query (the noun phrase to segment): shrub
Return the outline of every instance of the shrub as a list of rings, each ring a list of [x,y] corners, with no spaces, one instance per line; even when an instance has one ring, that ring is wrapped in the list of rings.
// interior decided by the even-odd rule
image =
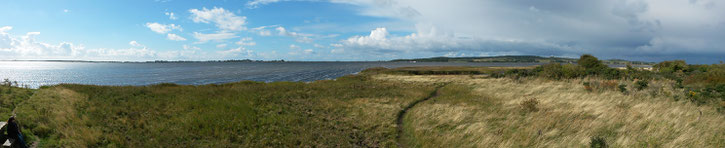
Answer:
[[[624,84],[620,84],[618,87],[619,91],[625,94],[627,93],[627,89],[626,86],[628,85]]]
[[[524,112],[535,112],[539,110],[538,106],[539,102],[536,98],[530,98],[520,103],[521,106]]]
[[[564,64],[566,65],[562,65],[563,75],[563,77],[568,78],[575,78],[582,77],[586,75],[585,69],[581,67],[576,65],[570,64]]]
[[[606,143],[605,139],[602,137],[596,136],[598,137],[591,137],[590,146],[590,148],[606,148],[609,146]]]
[[[642,90],[648,87],[648,81],[646,80],[639,80],[635,82],[635,88],[639,89],[637,90]]]
[[[604,68],[603,68],[598,71],[601,76],[606,79],[617,79],[622,77],[622,72],[620,70],[606,67]]]
[[[595,57],[589,54],[585,54],[583,55],[582,55],[578,61],[577,60],[578,65],[584,68],[587,74],[595,75],[600,73],[603,70],[607,68],[607,66],[605,65]]]
[[[553,79],[559,80],[560,79],[564,76],[563,68],[561,64],[557,63],[549,63],[551,64],[547,64],[537,67],[538,74],[543,77]]]
[[[664,61],[657,64],[653,66],[654,69],[662,73],[672,73],[688,69],[686,62],[682,60],[676,60],[672,61]]]

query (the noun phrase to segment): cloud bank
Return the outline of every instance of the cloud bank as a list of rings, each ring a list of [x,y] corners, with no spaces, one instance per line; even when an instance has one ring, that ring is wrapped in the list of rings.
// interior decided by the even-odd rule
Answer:
[[[386,30],[385,26],[372,30],[368,36],[354,36],[340,41],[335,50],[407,55],[413,53],[421,55],[441,55],[449,53],[462,53],[468,55],[483,55],[500,53],[566,56],[588,53],[610,58],[623,58],[645,60],[662,60],[678,58],[713,62],[725,58],[725,17],[725,2],[713,0],[595,0],[591,1],[571,0],[538,1],[524,0],[491,1],[469,0],[440,1],[436,0],[318,0],[325,2],[359,6],[358,15],[398,19],[415,22],[417,30],[415,33],[394,35]],[[251,8],[256,8],[282,1],[256,0],[246,4]]]

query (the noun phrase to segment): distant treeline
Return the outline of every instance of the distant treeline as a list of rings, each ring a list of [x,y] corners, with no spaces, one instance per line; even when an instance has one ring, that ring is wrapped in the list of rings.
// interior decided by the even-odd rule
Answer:
[[[528,56],[494,56],[490,57],[436,57],[430,58],[408,59],[401,59],[391,60],[396,62],[404,61],[413,62],[411,61],[422,62],[503,62],[526,63],[576,63],[578,59],[574,58],[552,57]],[[634,65],[651,65],[655,64],[654,62],[632,61],[623,60],[619,59],[611,59],[609,60],[602,60],[603,64],[616,65],[625,65],[629,64]]]

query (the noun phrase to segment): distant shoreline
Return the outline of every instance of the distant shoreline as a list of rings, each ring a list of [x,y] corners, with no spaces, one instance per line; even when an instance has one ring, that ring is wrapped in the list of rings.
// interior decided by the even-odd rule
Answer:
[[[92,63],[223,63],[230,62],[228,63],[246,62],[269,63],[284,63],[289,62],[306,63],[337,62],[415,62],[452,62],[467,63],[465,62],[474,63],[569,63],[574,64],[577,59],[575,58],[559,57],[553,57],[529,56],[525,55],[515,56],[506,55],[504,56],[474,57],[434,57],[426,58],[404,59],[383,60],[373,61],[290,61],[282,59],[278,60],[259,60],[243,59],[221,60],[160,60],[138,61],[119,61],[107,60],[109,61],[100,60],[96,61],[92,60],[27,60],[29,59],[22,60],[18,59],[10,60],[0,60],[0,61],[21,62],[69,62]],[[653,65],[655,62],[631,61],[619,59],[610,59],[608,60],[603,60],[605,64],[616,65],[624,65],[628,64],[635,65]]]

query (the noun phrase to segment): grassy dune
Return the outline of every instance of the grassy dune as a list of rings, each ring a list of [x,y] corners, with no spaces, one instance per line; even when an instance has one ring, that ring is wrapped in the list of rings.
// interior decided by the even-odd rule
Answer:
[[[358,75],[346,76],[338,79],[309,82],[284,82],[264,83],[247,81],[227,84],[194,86],[167,84],[144,86],[101,86],[66,84],[42,87],[36,90],[11,87],[13,93],[0,92],[2,115],[7,115],[14,108],[29,141],[38,141],[41,147],[315,147],[586,147],[594,144],[605,144],[611,147],[725,147],[725,114],[715,96],[721,95],[718,88],[696,89],[678,86],[682,83],[671,79],[653,78],[643,87],[642,80],[632,79],[625,76],[648,73],[635,71],[618,79],[606,79],[581,75],[574,77],[563,77],[550,69],[530,68],[519,69],[484,67],[409,67],[396,69],[377,68],[365,70]],[[704,75],[705,85],[720,84],[720,80],[712,80],[710,76],[724,74],[714,70],[692,76]],[[555,79],[544,77],[532,77],[538,73],[560,76]],[[402,130],[398,132],[397,119],[402,116]],[[694,77],[685,79],[685,85],[692,84]],[[506,74],[495,78],[487,74]]]
[[[24,88],[18,87],[17,83],[12,84],[9,80],[5,79],[4,81],[0,81],[0,117],[8,117],[12,116],[12,111],[15,107],[19,105],[32,96],[35,90]],[[6,119],[0,118],[0,121],[6,121]]]
[[[429,83],[434,82],[446,82],[455,84],[442,91],[441,96],[416,107],[405,120],[412,123],[406,127],[415,138],[410,145],[425,147],[438,147],[443,146],[466,147],[588,147],[593,136],[603,138],[610,147],[725,147],[725,116],[710,106],[701,106],[685,101],[675,101],[673,90],[666,82],[654,82],[649,88],[625,94],[615,90],[602,88],[593,92],[586,91],[581,81],[605,81],[593,79],[577,79],[565,81],[553,81],[533,78],[517,81],[510,79],[477,79],[466,76],[416,76],[382,75],[375,78],[380,79]],[[530,112],[523,108],[521,103],[534,97],[538,102],[538,111]],[[633,86],[632,81],[621,81],[629,87]]]
[[[274,83],[244,82],[216,85],[192,86],[181,86],[166,84],[141,87],[126,86],[122,87],[109,86],[71,85],[66,84],[42,88],[24,104],[17,107],[17,113],[24,126],[27,135],[32,135],[41,141],[41,147],[172,147],[177,146],[194,147],[294,147],[299,145],[331,147],[395,147],[396,128],[394,121],[399,110],[405,105],[428,94],[434,87],[424,84],[411,84],[368,79],[364,76],[350,76],[334,80],[309,83],[278,82]]]

